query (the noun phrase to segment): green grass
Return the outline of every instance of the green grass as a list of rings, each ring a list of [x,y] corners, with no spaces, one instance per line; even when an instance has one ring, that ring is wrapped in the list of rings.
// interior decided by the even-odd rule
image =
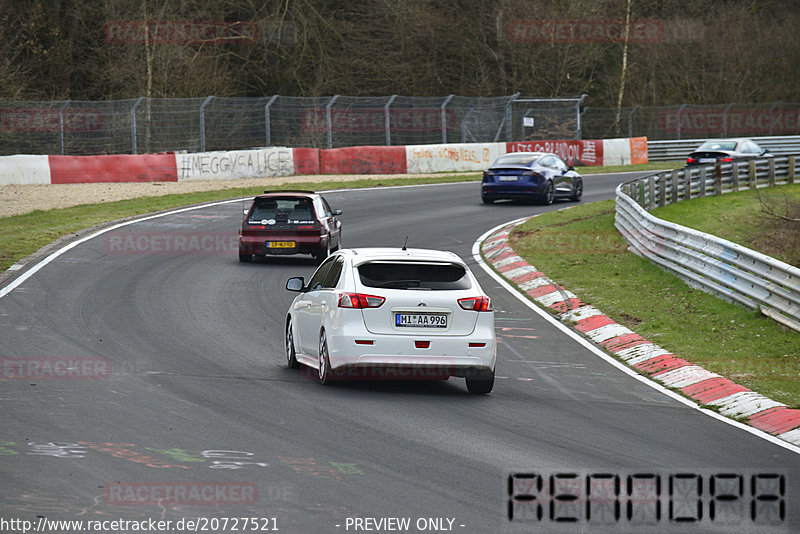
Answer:
[[[145,197],[127,200],[83,205],[67,208],[47,210],[0,218],[0,270],[4,270],[16,262],[55,240],[94,225],[127,217],[167,209],[205,202],[256,195],[263,192],[264,186],[256,187],[202,192],[187,194],[174,194],[157,197]],[[377,179],[362,179],[344,182],[302,182],[269,187],[274,190],[291,189],[319,189],[360,188],[470,181],[481,180],[481,173],[443,173],[434,177],[414,177]],[[584,173],[617,172],[621,170],[657,170],[662,164],[648,164],[626,167],[584,167],[579,170]]]
[[[753,390],[793,407],[800,407],[800,335],[755,312],[688,287],[683,281],[626,250],[627,245],[614,228],[614,201],[610,200],[547,213],[534,218],[517,228],[510,236],[512,247],[530,263],[552,279],[575,293],[584,301],[597,307],[617,321],[676,355],[729,378]],[[694,201],[685,203],[690,208]]]
[[[763,253],[795,266],[800,266],[800,224],[774,220],[762,210],[760,199],[779,210],[784,209],[786,201],[794,202],[800,210],[800,183],[753,191],[745,191],[695,199],[688,202],[680,202],[653,210],[651,214],[662,219],[718,236]]]

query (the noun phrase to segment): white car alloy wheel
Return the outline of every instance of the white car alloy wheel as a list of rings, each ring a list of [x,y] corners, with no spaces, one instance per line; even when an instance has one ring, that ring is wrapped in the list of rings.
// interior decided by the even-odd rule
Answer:
[[[320,383],[324,385],[332,384],[334,381],[333,376],[333,372],[330,367],[330,363],[326,335],[324,330],[320,333],[318,371]]]
[[[296,358],[296,354],[294,346],[294,341],[292,329],[292,322],[291,318],[288,319],[286,328],[285,339],[285,345],[287,361],[287,366],[290,368],[295,369],[299,367],[299,363]]]

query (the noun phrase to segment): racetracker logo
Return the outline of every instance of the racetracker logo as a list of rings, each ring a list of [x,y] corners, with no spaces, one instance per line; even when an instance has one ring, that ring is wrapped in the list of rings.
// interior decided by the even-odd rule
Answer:
[[[104,249],[107,254],[128,255],[194,255],[233,254],[238,251],[238,235],[230,232],[111,232],[104,235]]]
[[[254,483],[230,482],[116,482],[105,486],[104,494],[106,503],[112,505],[182,505],[217,506],[246,505],[255,504],[258,500],[258,486]]]
[[[104,35],[106,42],[110,44],[229,44],[254,43],[258,36],[258,28],[255,22],[241,21],[230,22],[218,21],[110,21],[105,24]]]
[[[0,378],[7,380],[25,380],[29,379],[44,380],[97,380],[108,379],[111,375],[111,361],[103,357],[2,357],[0,361]]]
[[[611,43],[624,42],[626,25],[624,20],[514,20],[509,23],[509,39],[515,43]],[[658,20],[632,20],[628,28],[629,34],[628,43],[658,43],[664,39],[664,30],[663,23]]]

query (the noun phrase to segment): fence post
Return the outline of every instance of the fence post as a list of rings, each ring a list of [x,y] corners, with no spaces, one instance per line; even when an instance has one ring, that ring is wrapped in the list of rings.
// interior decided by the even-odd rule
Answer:
[[[136,116],[136,109],[145,97],[141,95],[135,102],[131,108],[130,112],[131,118],[131,127],[132,149],[132,154],[137,154],[137,139]]]
[[[722,165],[716,165],[715,174],[715,195],[722,195]],[[733,171],[736,171],[735,167]],[[735,166],[735,161],[734,164]]]
[[[58,114],[59,120],[59,128],[60,148],[60,152],[63,156],[65,152],[64,129],[64,125],[63,114],[64,110],[68,107],[71,101],[69,98],[61,107]]]
[[[789,184],[793,184],[795,180],[796,164],[796,156],[790,156],[788,163],[788,175],[787,180]]]
[[[441,106],[441,119],[442,139],[442,143],[445,144],[447,143],[447,124],[446,107],[450,101],[454,96],[453,94],[450,94],[445,100]]]
[[[706,196],[706,187],[707,177],[706,166],[701,166],[699,174],[700,180],[700,187],[698,193],[701,198]]]
[[[732,192],[739,192],[739,167],[738,162],[734,161],[732,164]]]
[[[757,170],[754,159],[749,162],[749,188],[752,190],[756,190],[758,185],[757,182]]]
[[[385,133],[386,141],[386,145],[389,146],[391,145],[391,136],[390,113],[390,107],[398,95],[394,94],[390,98],[384,107]]]
[[[575,138],[579,140],[582,139],[581,112],[583,105],[583,101],[587,98],[588,94],[582,94],[579,100],[576,104],[576,136]]]
[[[628,137],[630,138],[634,137],[633,132],[632,118],[634,114],[641,106],[637,105],[635,105],[632,109],[628,116]]]
[[[326,106],[326,118],[327,140],[327,148],[332,150],[332,114],[331,110],[332,106],[335,102],[338,99],[339,95],[333,95]]]
[[[201,105],[199,110],[200,114],[200,152],[205,152],[206,143],[205,134],[205,108],[214,97],[209,95]]]
[[[265,123],[265,137],[266,147],[271,147],[271,125],[270,108],[279,95],[273,95],[270,99],[265,105],[264,109]]]
[[[769,170],[768,179],[768,183],[769,187],[773,187],[776,181],[775,176],[775,162],[774,158],[769,158],[768,166]]]
[[[679,183],[681,171],[675,170],[672,174],[672,189],[670,203],[677,203],[679,196]]]
[[[684,109],[686,108],[687,104],[682,104],[676,114],[676,136],[679,141],[681,138],[681,115]]]
[[[727,137],[727,123],[728,123],[727,119],[728,113],[730,109],[735,103],[729,103],[727,107],[724,109],[723,114],[723,137]]]
[[[647,210],[653,209],[656,205],[655,198],[655,175],[649,177],[648,189]]]
[[[506,105],[505,110],[505,115],[506,141],[509,142],[513,141],[513,112],[512,107],[515,100],[518,99],[521,93],[518,92],[510,97],[509,101]],[[497,142],[499,136],[496,136],[494,141]]]

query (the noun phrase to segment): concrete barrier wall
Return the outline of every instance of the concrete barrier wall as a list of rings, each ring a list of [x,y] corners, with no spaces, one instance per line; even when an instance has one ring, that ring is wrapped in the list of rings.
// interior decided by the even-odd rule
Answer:
[[[209,180],[327,174],[414,174],[452,172],[480,172],[488,168],[497,157],[509,152],[539,151],[557,153],[570,165],[622,165],[647,163],[647,138],[605,140],[530,141],[509,143],[478,143],[396,146],[371,146],[328,149],[272,147],[259,149],[182,154],[167,153],[134,155],[61,156],[16,155],[0,157],[0,185],[19,184],[54,184],[100,182],[131,182]]]
[[[106,182],[136,182],[177,181],[175,155],[170,152],[160,154],[122,155],[78,156],[48,156],[51,184]]]
[[[226,180],[270,176],[290,176],[295,174],[293,153],[292,149],[283,147],[266,148],[251,150],[207,152],[203,153],[175,154],[178,181],[197,180]]]
[[[50,168],[47,156],[33,155],[13,155],[9,156],[0,157],[0,186],[6,185],[51,184]]]
[[[407,172],[411,174],[416,174],[446,172],[458,172],[481,171],[487,169],[496,158],[506,153],[506,143],[472,143],[466,144],[414,145],[405,147],[406,152]]]

